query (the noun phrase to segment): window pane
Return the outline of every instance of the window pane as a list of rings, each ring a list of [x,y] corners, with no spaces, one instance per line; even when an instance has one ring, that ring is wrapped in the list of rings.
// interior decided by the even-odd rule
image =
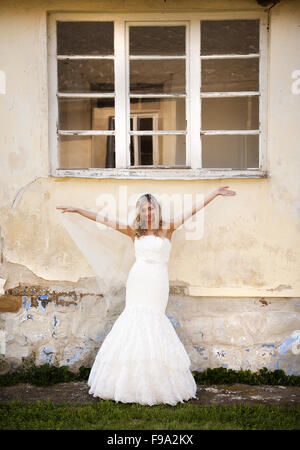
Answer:
[[[259,91],[259,63],[258,58],[250,58],[248,59],[240,59],[202,60],[202,92],[221,92],[230,91],[234,92],[241,91]]]
[[[202,129],[207,130],[244,130],[259,129],[259,96],[248,96],[246,97],[211,98],[202,98]]]
[[[57,22],[57,55],[110,55],[114,54],[114,33],[113,22],[79,22]]]
[[[113,123],[111,119],[114,115],[114,99],[59,99],[59,130],[111,130]]]
[[[148,129],[153,130],[186,130],[185,107],[185,98],[151,98],[147,99],[137,98],[130,99],[130,108],[131,116],[135,118],[134,122],[132,122],[133,130],[144,130]],[[143,119],[147,118],[151,120],[151,128],[144,128],[150,124]]]
[[[201,55],[222,54],[240,54],[259,53],[259,20],[231,20],[215,21],[201,21]]]
[[[131,93],[185,93],[185,60],[132,60],[130,63],[130,89]]]
[[[130,55],[185,55],[185,26],[131,26],[129,30],[130,36]]]
[[[142,165],[155,165],[153,166],[162,165],[167,166],[186,165],[186,152],[185,135],[169,135],[159,136],[131,136],[130,150],[131,162],[131,166]]]
[[[98,168],[115,167],[115,141],[114,136],[59,136],[59,168],[73,169],[88,168]]]
[[[104,92],[114,92],[114,60],[58,60],[58,88],[59,92],[66,93]]]
[[[203,168],[230,168],[234,169],[259,168],[259,135],[229,135],[219,135],[215,136],[205,135],[202,138],[202,164]]]

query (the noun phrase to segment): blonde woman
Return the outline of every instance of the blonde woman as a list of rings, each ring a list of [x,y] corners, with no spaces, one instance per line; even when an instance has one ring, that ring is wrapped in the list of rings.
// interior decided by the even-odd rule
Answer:
[[[170,255],[172,234],[182,222],[163,223],[161,212],[161,206],[153,194],[144,194],[138,199],[136,207],[137,213],[133,226],[125,226],[117,221],[109,222],[103,219],[103,223],[129,236],[133,241],[136,259],[129,272],[126,284],[126,293],[125,308],[116,321],[100,347],[95,359],[88,379],[89,391],[93,396],[125,403],[137,403],[145,405],[166,404],[175,405],[196,397],[197,387],[190,368],[191,361],[173,326],[165,313],[169,296],[168,260]],[[194,209],[184,217],[185,221],[219,195],[229,196],[236,194],[226,186],[216,190],[205,199],[203,205]],[[72,207],[56,207],[64,212],[74,212],[92,220],[99,220],[99,214]]]

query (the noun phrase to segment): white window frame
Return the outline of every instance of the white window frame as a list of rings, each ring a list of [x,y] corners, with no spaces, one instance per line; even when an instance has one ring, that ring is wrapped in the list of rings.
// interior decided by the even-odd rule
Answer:
[[[267,71],[268,49],[267,12],[259,11],[194,12],[164,13],[109,14],[105,13],[49,13],[48,18],[48,78],[49,100],[49,175],[56,177],[113,178],[129,179],[135,178],[142,179],[207,179],[230,178],[265,178],[270,176],[267,165],[267,85],[268,75]],[[200,28],[199,24],[201,20],[224,20],[228,19],[260,19],[260,53],[253,56],[259,56],[259,117],[260,121],[259,136],[259,168],[249,169],[217,169],[201,168],[201,134],[232,134],[232,130],[222,131],[201,131],[201,97],[223,97],[230,93],[200,93],[201,75],[201,59],[216,58],[217,56],[200,56]],[[186,138],[186,148],[187,168],[154,168],[128,167],[130,134],[129,73],[128,42],[128,25],[133,23],[158,24],[185,24],[187,32],[186,39],[186,112],[187,123]],[[76,96],[81,98],[95,96],[112,97],[115,101],[115,131],[104,130],[78,131],[78,135],[110,135],[115,134],[116,162],[116,168],[82,169],[58,169],[58,116],[56,36],[56,21],[114,21],[114,40],[115,54],[106,57],[114,59],[115,81],[115,94],[81,94]],[[234,134],[258,134],[251,130],[238,130]],[[255,92],[235,92],[235,96],[255,95]],[[244,55],[226,55],[230,57],[240,58]],[[70,135],[74,133],[66,131],[62,134]],[[65,97],[73,97],[73,94],[64,94]],[[166,134],[165,131],[155,133]],[[220,59],[227,56],[219,55]]]

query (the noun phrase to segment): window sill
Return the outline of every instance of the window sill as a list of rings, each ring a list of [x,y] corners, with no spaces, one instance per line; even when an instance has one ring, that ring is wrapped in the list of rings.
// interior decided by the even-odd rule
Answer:
[[[180,169],[152,168],[143,169],[139,168],[121,169],[91,169],[57,169],[50,175],[56,177],[96,178],[129,179],[147,179],[170,180],[212,179],[233,178],[267,178],[272,175],[266,171],[258,169],[247,169],[243,170],[235,169],[190,169],[184,168]]]

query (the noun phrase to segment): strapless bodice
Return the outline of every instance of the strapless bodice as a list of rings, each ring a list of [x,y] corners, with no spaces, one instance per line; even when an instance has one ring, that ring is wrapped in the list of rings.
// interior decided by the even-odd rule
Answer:
[[[167,264],[170,256],[171,248],[171,241],[167,238],[154,235],[144,235],[139,238],[135,238],[134,243],[136,262],[143,262],[156,263]]]

